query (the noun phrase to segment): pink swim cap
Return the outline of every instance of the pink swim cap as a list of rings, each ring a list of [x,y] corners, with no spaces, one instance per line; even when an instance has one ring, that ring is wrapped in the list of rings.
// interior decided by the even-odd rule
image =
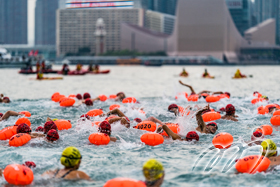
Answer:
[[[178,108],[178,105],[174,104],[170,104],[172,105],[169,105],[168,110],[169,111],[174,108]]]
[[[86,114],[84,114],[79,117],[81,118],[85,118],[89,120],[90,120],[90,116]]]
[[[49,121],[45,123],[44,126],[44,134],[48,133],[48,131],[50,131],[52,129],[57,130],[57,128],[56,124],[52,121]]]
[[[27,124],[23,123],[19,125],[18,125],[17,129],[17,133],[30,133],[32,130],[31,129]]]
[[[76,97],[78,100],[82,100],[82,95],[81,94],[77,94]]]
[[[231,115],[235,112],[235,108],[232,104],[228,104],[226,107],[226,113],[227,115]]]
[[[263,134],[261,134],[263,133],[259,131],[255,131],[253,134],[254,136],[258,138],[258,137],[262,137]]]
[[[9,97],[4,97],[3,100],[8,100],[9,103],[10,101]]]
[[[138,122],[136,123],[141,123],[143,121],[139,118],[135,118],[134,121]]]
[[[199,141],[199,136],[195,131],[191,131],[187,133],[189,134],[186,135],[186,139],[187,141],[191,141],[194,140]]]
[[[104,121],[99,124],[99,128],[98,131],[102,133],[104,133],[108,135],[112,134],[111,133],[111,126],[109,122],[105,121]]]
[[[3,113],[0,113],[0,119],[3,115]]]
[[[59,135],[57,131],[53,129],[52,129],[48,131],[46,138],[50,141],[55,141],[59,139]]]
[[[85,101],[85,104],[88,106],[93,106],[93,103],[91,99],[89,98],[88,97]]]
[[[91,96],[89,93],[88,93],[84,93],[83,98],[84,100],[92,97]]]
[[[26,166],[30,168],[36,168],[36,164],[32,161],[27,161],[23,164],[21,165]]]
[[[43,132],[44,130],[45,129],[41,126],[37,127],[35,131],[38,132]]]

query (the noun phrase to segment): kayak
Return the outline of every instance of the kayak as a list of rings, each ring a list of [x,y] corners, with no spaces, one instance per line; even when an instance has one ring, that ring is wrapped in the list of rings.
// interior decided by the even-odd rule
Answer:
[[[83,70],[79,71],[74,70],[76,71],[69,71],[67,75],[83,75],[87,74],[87,71]],[[56,73],[64,75],[62,71],[59,71]]]
[[[212,76],[208,77],[203,77],[201,78],[210,79],[215,79],[215,76]]]
[[[232,77],[232,79],[244,79],[248,77],[239,77],[241,78],[237,77],[239,78],[235,77]]]
[[[110,70],[105,70],[101,71],[98,72],[88,71],[89,74],[106,74],[110,73]]]
[[[17,73],[24,74],[37,74],[38,72],[37,71],[29,70],[21,70]],[[55,74],[59,71],[53,70],[43,70],[42,72],[43,74],[47,74],[51,73]]]
[[[64,78],[62,77],[45,77],[41,79],[34,78],[30,78],[30,80],[40,80],[38,81],[45,80],[61,80]]]

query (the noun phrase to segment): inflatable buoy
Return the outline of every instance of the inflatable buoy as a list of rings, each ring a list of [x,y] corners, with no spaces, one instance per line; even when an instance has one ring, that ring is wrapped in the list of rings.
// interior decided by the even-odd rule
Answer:
[[[110,137],[106,134],[102,133],[94,133],[90,135],[88,139],[89,139],[90,143],[97,145],[105,145],[109,144],[110,140]]]
[[[105,95],[99,95],[99,97],[100,101],[105,102],[107,100],[107,96]]]
[[[22,146],[27,143],[31,140],[31,136],[29,134],[25,133],[20,133],[18,134],[17,134],[11,137],[9,141],[9,145],[12,146],[17,147]]]
[[[121,106],[117,104],[114,104],[110,106],[109,109],[109,110],[113,110],[117,108],[120,108]]]
[[[123,99],[122,103],[136,103],[137,99],[136,101],[136,98],[132,97],[128,97],[128,98]]]
[[[76,98],[76,95],[75,94],[71,94],[67,97],[70,98]]]
[[[112,179],[108,181],[107,181],[103,187],[146,187],[146,186],[144,182],[131,179],[127,178],[114,178],[116,179]]]
[[[56,124],[58,130],[67,130],[71,128],[72,128],[72,127],[71,123],[67,120],[62,120],[64,119],[60,120],[57,120],[53,122]]]
[[[5,180],[10,184],[15,185],[27,185],[31,184],[34,178],[33,171],[29,168],[26,166],[25,166],[18,164],[12,164],[5,167],[4,172],[3,172]]]
[[[59,98],[56,98],[61,94],[58,92],[56,92],[52,95],[51,100],[57,102],[55,101]]]
[[[64,100],[68,98],[65,96],[61,97],[60,96],[59,103],[60,103]]]
[[[24,117],[31,117],[31,113],[28,111],[22,111],[18,113],[23,114],[26,116]]]
[[[23,123],[27,124],[30,128],[31,124],[31,123],[29,119],[24,117],[20,118],[16,121],[16,123],[14,124],[19,125]]]
[[[262,106],[258,107],[257,111],[258,109],[258,114],[264,115],[268,113],[269,113],[269,112],[268,108],[264,107],[265,106]]]
[[[151,146],[155,146],[163,143],[164,141],[164,139],[162,135],[155,133],[145,133],[147,134],[143,134],[140,139],[141,139],[141,141],[147,145]]]
[[[275,126],[280,126],[280,115],[274,115],[276,116],[272,116],[272,118],[270,120],[271,124]]]
[[[273,116],[280,115],[280,110],[278,110],[274,112],[273,115]]]
[[[269,125],[261,125],[256,131],[262,132],[263,135],[271,135],[273,132],[273,128]]]
[[[233,138],[231,134],[227,133],[221,133],[217,134],[213,139],[212,142],[215,147],[221,149],[226,149],[230,147],[233,142]]]
[[[115,95],[111,95],[110,94],[109,99],[114,99],[118,97]]]
[[[100,126],[98,125],[102,122],[100,121],[94,121],[93,123],[92,121],[92,126]]]
[[[170,123],[166,123],[166,126],[173,132],[177,134],[179,133],[180,129],[178,124]],[[166,136],[168,137],[167,133],[164,131],[161,133],[161,135]],[[160,124],[159,128],[161,126]]]
[[[261,98],[256,98],[251,101],[252,104],[256,104],[256,103],[265,101],[265,99]]]
[[[212,95],[210,95],[206,97],[206,102],[210,103],[217,102],[221,99],[220,97]]]
[[[188,93],[184,92],[180,93],[178,93],[175,97],[175,99],[177,99],[183,95],[186,97],[184,98],[188,98]]]
[[[221,119],[221,114],[217,112],[208,112],[204,114],[203,113],[202,117],[205,123],[206,122],[215,121],[216,120]]]
[[[95,109],[88,111],[87,114],[88,115],[91,117],[93,117],[98,116],[103,114],[103,111],[100,109]]]
[[[11,127],[7,127],[1,130],[0,133],[0,140],[5,140],[9,139],[16,134],[17,134],[17,126],[9,126]]]
[[[74,105],[75,103],[75,99],[70,98],[66,98],[64,99],[60,102],[60,106],[65,107],[70,107]]]
[[[61,98],[64,98],[66,96],[62,95],[58,94],[60,95],[54,95],[56,96],[52,97],[52,101],[57,102],[59,102]]]
[[[261,172],[265,171],[269,168],[270,164],[270,160],[266,157],[257,155],[250,155],[252,156],[247,156],[239,160],[238,161],[235,166],[236,170],[240,173],[244,173],[253,174],[257,172]]]
[[[220,99],[227,98],[228,98],[229,100],[230,96],[226,94],[221,94],[217,97],[220,97]]]
[[[148,131],[153,132],[155,131],[157,127],[155,123],[151,121],[145,121],[143,122],[142,122],[136,125],[137,126],[133,127],[141,130],[145,130]]]
[[[190,95],[188,98],[189,103],[190,101],[195,102],[197,102],[199,98],[199,95],[193,94],[195,95]]]

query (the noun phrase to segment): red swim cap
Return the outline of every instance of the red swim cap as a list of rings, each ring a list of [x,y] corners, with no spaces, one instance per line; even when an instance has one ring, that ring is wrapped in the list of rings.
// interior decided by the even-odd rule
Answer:
[[[252,134],[256,137],[262,137],[263,133],[262,135],[262,132],[258,131],[256,131]]]
[[[134,121],[138,122],[136,123],[141,123],[143,121],[139,118],[135,118]]]
[[[57,130],[57,128],[56,124],[52,121],[49,121],[45,123],[44,126],[44,134],[48,133],[48,131],[50,131],[52,129]]]
[[[85,104],[88,106],[93,106],[93,103],[91,99],[89,98],[88,97],[85,101]]]
[[[3,115],[3,113],[0,113],[0,119]]]
[[[9,97],[4,97],[3,100],[8,100],[9,103],[10,101]]]
[[[81,118],[85,118],[89,120],[90,120],[90,116],[86,114],[84,114],[79,117]]]
[[[26,166],[30,168],[35,168],[36,166],[37,165],[33,162],[31,161],[27,161],[23,164],[21,165]]]
[[[52,129],[48,131],[46,138],[50,141],[55,141],[59,139],[59,135],[57,131],[53,129]]]
[[[88,93],[84,93],[83,98],[84,100],[92,97],[91,96],[89,93]]]
[[[232,104],[228,104],[226,107],[226,113],[227,115],[231,115],[234,114],[235,110],[235,108]]]
[[[122,94],[125,96],[124,92],[120,92],[115,95],[118,96]]]
[[[43,132],[44,130],[45,129],[41,126],[37,127],[35,131],[38,132]]]
[[[31,129],[27,124],[23,123],[19,125],[18,125],[17,129],[17,133],[30,133],[32,130]]]
[[[209,126],[215,126],[217,131],[218,129],[217,123],[213,122],[210,123],[206,125]]]
[[[174,108],[178,108],[178,105],[174,104],[170,104],[172,105],[169,105],[168,110],[169,111]]]
[[[82,95],[81,94],[77,94],[76,97],[78,100],[82,100]]]
[[[228,92],[223,93],[227,95],[230,97],[232,95]]]
[[[223,107],[219,109],[220,111],[225,112],[226,112],[226,109]]]
[[[199,136],[195,131],[191,131],[187,133],[189,134],[186,135],[186,139],[187,141],[191,141],[194,140],[199,141]]]
[[[111,126],[109,122],[105,121],[104,121],[99,124],[99,128],[98,131],[102,133],[104,133],[108,135],[112,134],[111,133]]]

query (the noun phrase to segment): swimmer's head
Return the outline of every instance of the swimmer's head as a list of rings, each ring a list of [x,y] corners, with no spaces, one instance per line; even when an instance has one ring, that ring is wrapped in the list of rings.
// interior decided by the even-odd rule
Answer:
[[[31,129],[27,124],[23,123],[19,125],[18,125],[17,129],[17,133],[29,133],[27,134],[31,133],[32,130]]]
[[[48,131],[46,138],[50,141],[55,141],[59,139],[59,135],[57,131],[57,130],[52,129]]]
[[[226,109],[223,107],[219,109],[221,112],[226,112]]]
[[[232,95],[228,92],[223,93],[227,95],[230,97]]]
[[[174,104],[170,104],[172,105],[169,105],[168,110],[170,112],[175,113],[176,116],[179,112],[178,109],[179,111],[179,109],[178,105]]]
[[[164,168],[162,164],[158,161],[154,159],[151,159],[144,163],[143,168],[143,175],[144,175],[146,179],[146,183],[150,185],[148,186],[154,186],[156,183],[159,187],[162,184],[164,176]]]
[[[202,93],[201,95],[204,99],[208,96],[210,95],[207,93]]]
[[[85,100],[92,97],[91,96],[89,93],[84,93],[83,96],[84,101]]]
[[[2,101],[4,103],[10,103],[10,101],[9,97],[4,97]]]
[[[49,130],[53,129],[56,130],[57,130],[57,128],[56,124],[52,121],[47,121],[44,125],[44,134],[47,134]]]
[[[120,92],[116,94],[117,97],[121,100],[122,100],[126,97],[124,93],[125,92]]]
[[[269,108],[268,106],[269,113],[271,113],[277,108],[274,106],[270,106]]]
[[[208,124],[207,125],[206,127],[211,134],[215,134],[218,129],[218,127],[216,123],[214,122],[212,122]]]
[[[82,100],[82,95],[81,94],[77,94],[76,97],[78,100]]]
[[[262,155],[265,156],[269,157],[276,156],[277,154],[277,146],[272,140],[268,139],[267,139],[265,140],[261,143],[261,145],[263,150],[262,151]]]
[[[263,137],[262,129],[257,129],[253,134],[251,137],[251,141],[254,141],[262,139]]]
[[[234,115],[235,113],[235,108],[232,104],[228,104],[226,107],[226,115]]]
[[[93,103],[91,99],[89,98],[88,97],[85,101],[85,104],[88,106],[93,106]]]
[[[85,119],[90,120],[90,116],[88,114],[84,114],[79,117],[83,119],[81,120],[87,120]]]
[[[199,136],[195,131],[191,131],[187,133],[186,137],[186,141],[190,141],[194,140],[199,141]]]
[[[143,121],[139,118],[135,118],[134,121],[138,123],[141,123]]]
[[[99,129],[97,130],[101,133],[102,133],[106,134],[110,136],[111,134],[111,126],[109,122],[105,121],[101,122],[99,125]]]
[[[26,166],[32,169],[32,168],[36,168],[36,164],[32,161],[27,161],[23,164],[21,165]]]
[[[79,151],[76,147],[68,147],[64,149],[62,153],[61,160],[60,158],[61,164],[65,166],[65,168],[74,168],[78,169],[81,161],[82,157]]]
[[[44,128],[42,126],[38,126],[40,127],[37,127],[35,131],[38,132],[44,132]]]
[[[0,119],[3,115],[3,113],[0,113]]]
[[[260,97],[268,101],[270,99],[266,96],[262,96]]]

